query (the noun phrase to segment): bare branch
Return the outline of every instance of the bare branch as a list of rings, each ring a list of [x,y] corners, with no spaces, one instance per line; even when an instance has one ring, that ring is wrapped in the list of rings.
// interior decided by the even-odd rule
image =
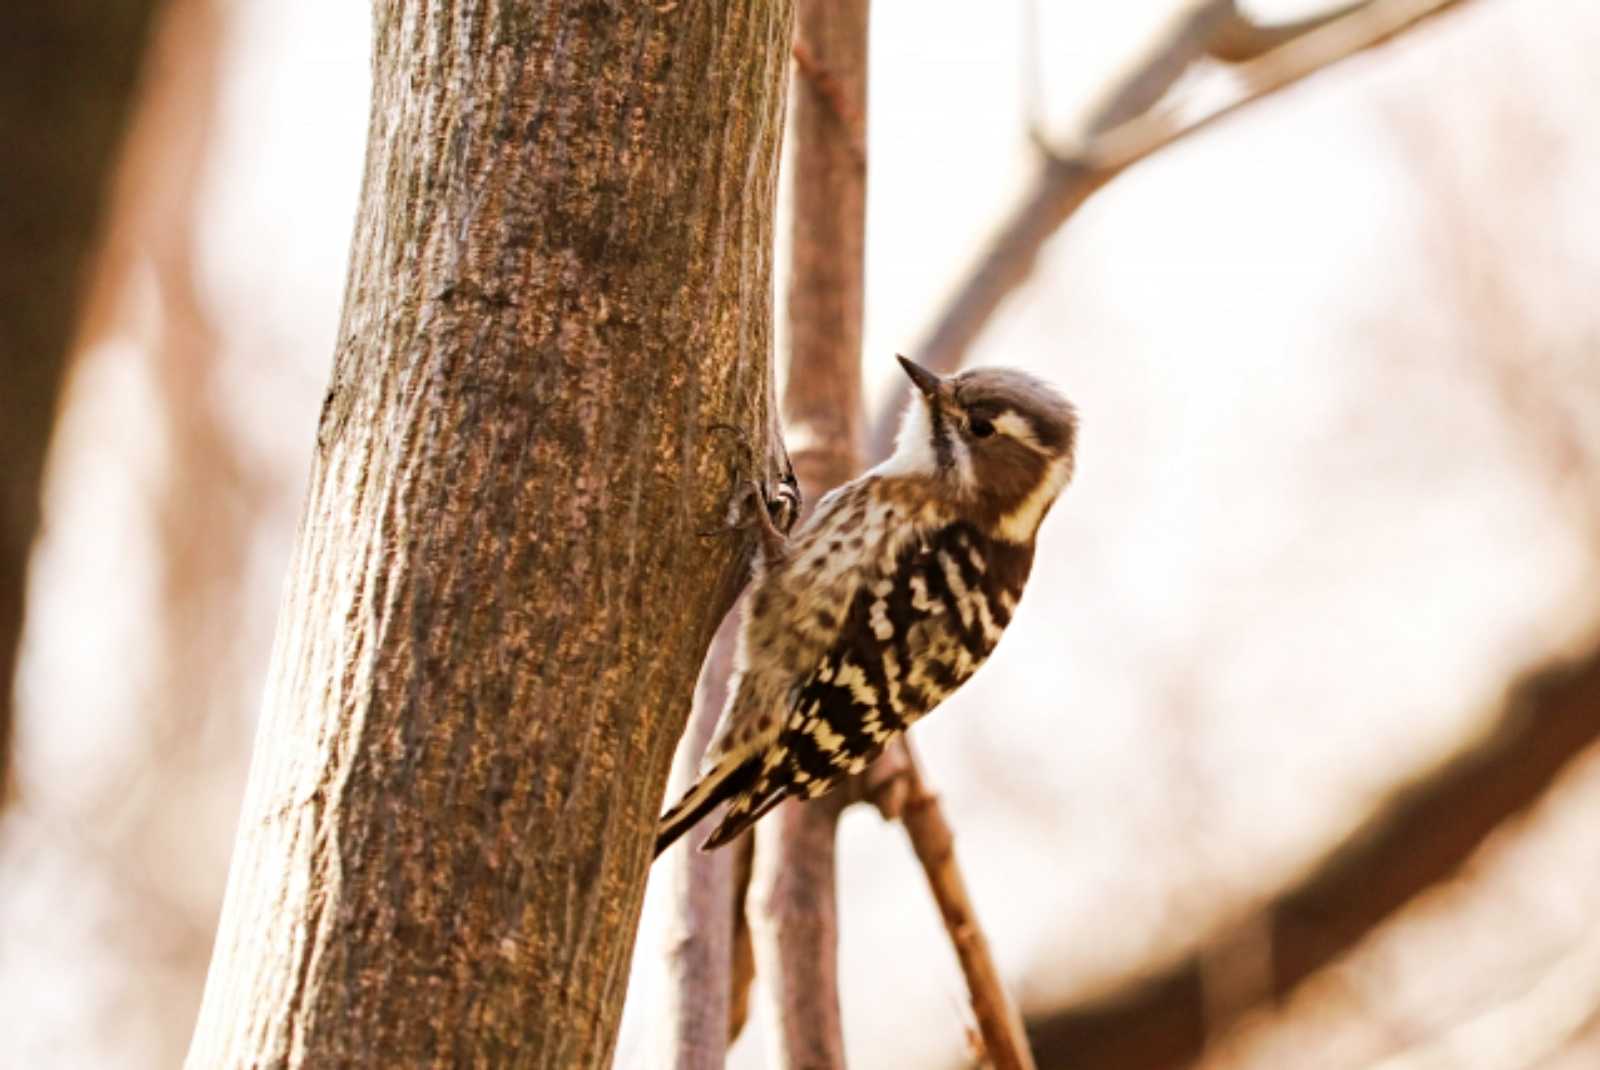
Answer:
[[[1109,178],[1075,162],[1045,157],[1027,190],[937,320],[931,332],[914,351],[915,362],[944,375],[961,367],[972,344],[1002,302],[1031,276],[1038,252],[1046,240],[1071,216],[1088,196]],[[871,450],[879,458],[891,452],[898,417],[908,398],[906,384],[896,382],[872,421]]]
[[[747,902],[752,873],[754,838],[746,834],[729,847],[735,854],[732,887],[733,937],[727,1031],[727,1043],[730,1047],[738,1038],[748,1020],[751,988],[755,975],[754,949]]]
[[[822,65],[803,40],[797,39],[792,50],[797,72],[806,79],[815,93],[826,105],[847,136],[848,142],[863,171],[866,163],[865,118],[833,74]]]
[[[998,1070],[1033,1070],[1035,1065],[1020,1017],[1004,987],[955,856],[953,834],[937,798],[926,785],[908,741],[902,736],[879,764],[888,766],[888,771],[878,774],[869,790],[886,817],[899,816],[921,865],[965,976],[988,1063]]]
[[[1216,38],[1226,30],[1230,22],[1239,18],[1233,0],[1202,0],[1181,10],[1161,33],[1157,34],[1129,61],[1093,110],[1084,127],[1085,134],[1096,135],[1140,116],[1156,105],[1196,60],[1207,53]]]
[[[703,837],[692,831],[656,865],[667,873],[671,906],[664,939],[665,994],[656,1049],[665,1064],[679,1070],[720,1070],[725,1064],[732,1017],[730,970],[734,940],[734,860],[732,851],[703,852],[693,848]],[[669,797],[674,797],[691,784],[699,771],[700,759],[712,737],[726,695],[740,615],[737,607],[722,623],[702,671],[693,713],[673,766]]]
[[[837,980],[837,908],[835,892],[835,846],[837,821],[844,803],[843,794],[837,792],[807,803],[787,801],[754,828],[755,851],[747,907],[756,962],[767,1012],[769,1064],[779,1070],[831,1070],[845,1065]]]
[[[1095,170],[1116,172],[1242,108],[1354,55],[1376,46],[1463,0],[1372,0],[1345,15],[1314,27],[1254,60],[1234,67],[1240,86],[1233,95],[1202,115],[1178,124],[1166,114],[1148,113],[1100,134],[1076,156]]]
[[[1087,130],[1086,144],[1066,154],[1046,154],[1034,179],[913,356],[920,364],[945,374],[959,367],[974,341],[1006,298],[1030,277],[1040,248],[1078,209],[1088,197],[1122,170],[1222,118],[1337,62],[1375,46],[1462,0],[1375,0],[1329,21],[1313,20],[1297,24],[1298,35],[1235,69],[1240,88],[1232,96],[1202,115],[1178,121],[1166,113],[1146,111],[1113,127]],[[1218,18],[1218,5],[1209,4],[1188,9],[1098,110],[1098,122],[1115,119],[1140,102],[1154,103],[1192,61],[1210,46],[1200,44],[1199,32],[1209,26],[1219,30],[1228,22]],[[896,385],[873,420],[871,446],[875,455],[886,455],[893,437],[895,417],[905,401],[904,387]]]
[[[1284,23],[1264,24],[1254,22],[1238,12],[1229,0],[1224,4],[1233,10],[1209,41],[1206,51],[1213,58],[1228,63],[1237,63],[1253,60],[1292,40],[1357,10],[1363,3],[1351,3],[1317,15]]]

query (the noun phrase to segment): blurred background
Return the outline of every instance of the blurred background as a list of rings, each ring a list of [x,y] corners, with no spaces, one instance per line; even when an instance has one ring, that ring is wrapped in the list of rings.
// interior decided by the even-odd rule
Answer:
[[[1117,177],[1047,245],[1034,275],[979,339],[973,361],[1024,365],[1061,383],[1083,413],[1079,476],[1046,525],[1029,594],[991,665],[916,734],[931,782],[942,793],[979,911],[1047,1066],[1201,1066],[1209,1068],[1574,1068],[1600,1065],[1600,222],[1600,8],[1573,0],[1471,0],[1410,33],[1250,108]],[[146,1070],[182,1061],[207,965],[280,593],[330,364],[366,134],[369,14],[363,4],[172,0],[159,4],[99,232],[49,447],[15,685],[11,786],[0,811],[0,1032],[14,1066]],[[1064,143],[1116,70],[1180,7],[1176,0],[1038,5],[879,1],[872,22],[866,375],[876,398],[1022,192],[1036,161],[1029,116]],[[841,995],[854,1065],[957,1068],[970,1062],[965,988],[904,835],[858,807],[841,828]],[[617,1066],[648,1067],[660,900],[649,895]],[[1296,19],[1328,5],[1258,0],[1247,11],[1264,20]],[[757,1019],[729,1065],[762,1065]],[[0,49],[48,48],[38,36]]]

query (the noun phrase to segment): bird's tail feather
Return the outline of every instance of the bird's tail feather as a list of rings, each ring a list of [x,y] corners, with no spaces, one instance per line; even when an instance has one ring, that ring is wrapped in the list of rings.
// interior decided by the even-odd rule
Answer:
[[[713,833],[701,847],[705,850],[710,850],[723,846],[751,827],[762,817],[787,797],[787,793],[780,787],[769,787],[757,782],[753,790],[747,792],[736,800]]]
[[[668,809],[659,820],[654,857],[659,857],[666,849],[719,804],[744,792],[754,786],[760,771],[759,756],[731,755],[726,760],[702,776],[675,805]]]

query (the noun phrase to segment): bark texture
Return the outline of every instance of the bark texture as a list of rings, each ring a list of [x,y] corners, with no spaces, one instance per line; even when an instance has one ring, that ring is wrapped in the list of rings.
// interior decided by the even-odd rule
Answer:
[[[0,594],[0,800],[8,783],[14,671],[23,618],[26,563],[38,528],[41,477],[62,378],[116,151],[129,113],[156,5],[155,0],[67,0],[53,4],[0,4],[0,144],[5,145],[7,205],[0,234],[0,370]]]
[[[698,535],[723,522],[735,479],[784,466],[769,430],[771,221],[791,20],[786,1],[625,6],[414,0],[377,6],[369,154],[338,348],[277,642],[230,884],[189,1066],[402,1066],[601,1067],[609,1065],[653,832],[669,763],[711,635],[744,578],[750,541]],[[740,425],[753,450],[711,426]]]

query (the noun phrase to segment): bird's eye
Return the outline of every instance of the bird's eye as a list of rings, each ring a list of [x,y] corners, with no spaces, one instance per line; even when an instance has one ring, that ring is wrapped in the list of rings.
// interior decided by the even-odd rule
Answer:
[[[969,424],[969,429],[974,438],[987,438],[994,434],[995,428],[991,421],[980,418],[973,418]]]

